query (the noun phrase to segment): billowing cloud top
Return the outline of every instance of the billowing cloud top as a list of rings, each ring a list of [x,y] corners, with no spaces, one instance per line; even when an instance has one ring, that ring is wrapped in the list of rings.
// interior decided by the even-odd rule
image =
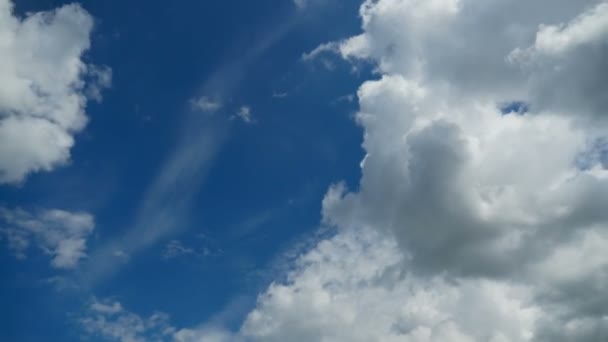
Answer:
[[[0,86],[0,183],[22,182],[29,172],[50,170],[69,161],[71,147],[74,143],[73,134],[83,129],[87,121],[84,111],[88,96],[99,101],[102,88],[109,86],[111,79],[110,69],[86,65],[80,57],[89,47],[89,38],[93,25],[93,19],[79,5],[68,5],[51,12],[32,14],[23,19],[13,16],[12,3],[7,0],[0,0]]]

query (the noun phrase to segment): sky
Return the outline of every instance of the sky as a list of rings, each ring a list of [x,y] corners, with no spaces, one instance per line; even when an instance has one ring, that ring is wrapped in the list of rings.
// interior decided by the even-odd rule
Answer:
[[[602,0],[305,0],[134,2],[116,1],[0,0],[0,341],[235,342],[312,341],[447,342],[608,341],[608,133],[608,1]]]

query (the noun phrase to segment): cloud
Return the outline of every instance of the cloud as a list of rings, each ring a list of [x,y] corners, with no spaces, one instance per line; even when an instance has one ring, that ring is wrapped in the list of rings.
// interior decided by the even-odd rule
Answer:
[[[106,341],[129,342],[163,341],[182,342],[234,342],[241,341],[240,337],[225,330],[207,326],[196,329],[178,329],[171,325],[170,316],[162,312],[154,312],[148,318],[128,310],[120,302],[110,299],[101,299],[93,298],[86,309],[77,320],[84,332],[90,336],[99,337]]]
[[[0,111],[0,183],[18,183],[23,181],[29,173],[50,170],[69,161],[71,148],[74,144],[74,135],[85,127],[87,118],[84,112],[88,97],[101,101],[101,90],[111,84],[111,73],[109,68],[90,65],[83,62],[81,56],[90,47],[90,34],[93,27],[93,18],[78,5],[66,5],[53,11],[31,14],[24,18],[18,18],[12,13],[13,5],[9,0],[0,0],[0,34],[3,38],[0,43]]]
[[[162,252],[162,258],[166,260],[172,259],[185,256],[191,256],[197,258],[203,258],[212,254],[212,252],[208,247],[203,247],[198,249],[185,245],[181,241],[177,240],[170,240],[165,247]],[[214,252],[219,254],[219,251]]]
[[[87,257],[86,248],[87,239],[94,230],[94,220],[90,214],[81,212],[70,212],[56,209],[40,211],[34,214],[21,209],[10,210],[0,207],[0,233],[4,235],[8,241],[8,247],[15,256],[20,259],[26,258],[26,253],[30,245],[34,244],[51,257],[51,265],[56,268],[68,269],[75,268],[81,260]]]
[[[602,153],[606,132],[606,60],[606,1],[442,0],[365,0],[360,9],[363,33],[346,40],[321,46],[319,52],[337,46],[344,59],[369,61],[376,66],[377,78],[363,83],[357,93],[360,108],[355,120],[364,129],[362,176],[355,192],[340,183],[331,187],[323,201],[323,224],[336,228],[336,234],[301,256],[286,281],[271,283],[236,334],[251,341],[493,341],[596,341],[605,339],[608,328],[608,259],[603,251],[608,247],[608,174]],[[525,103],[526,111],[503,113],[504,103]]]
[[[308,4],[308,0],[293,0],[293,1],[295,5],[298,9],[302,9],[306,8]]]
[[[576,115],[579,121],[592,126],[600,121],[606,125],[606,114],[605,109],[608,104],[608,87],[602,75],[608,70],[608,64],[605,57],[608,53],[608,3],[604,2],[589,8],[571,20],[562,23],[540,26],[537,32],[533,44],[525,48],[517,47],[507,56],[507,62],[520,68],[523,73],[531,74],[526,86],[539,109],[549,110],[566,115]]]
[[[248,124],[253,123],[253,120],[251,112],[251,108],[248,106],[241,106],[235,116],[239,118],[244,122]]]
[[[108,341],[131,342],[158,341],[168,341],[175,329],[169,324],[169,317],[167,314],[160,312],[153,313],[150,317],[144,318],[123,308],[120,302],[109,300],[100,300],[94,299],[84,314],[77,320],[88,335],[100,337]]]
[[[205,328],[199,329],[182,329],[175,333],[174,338],[174,342],[203,342],[201,341],[210,342],[236,342],[243,341],[239,336],[229,332],[223,329]]]
[[[197,99],[192,99],[190,102],[192,108],[208,113],[212,113],[217,111],[222,108],[223,104],[218,100],[214,100],[206,96],[203,96]]]
[[[328,42],[330,43],[325,43],[318,46],[316,48],[309,52],[303,53],[301,57],[303,61],[311,61],[315,59],[321,55],[325,53],[335,53],[340,51],[340,46],[341,45],[336,42]]]
[[[491,279],[501,285],[514,284],[529,288],[533,307],[544,314],[534,327],[535,340],[567,341],[570,335],[581,341],[596,340],[605,325],[608,303],[594,301],[607,293],[602,285],[608,263],[602,258],[587,259],[604,244],[608,217],[600,207],[608,198],[607,171],[597,157],[584,169],[575,162],[602,133],[606,122],[598,111],[606,96],[584,90],[594,85],[602,89],[608,84],[596,76],[608,56],[604,35],[604,3],[585,2],[531,3],[520,1],[366,1],[361,8],[364,33],[341,43],[343,57],[375,61],[380,78],[363,84],[358,91],[360,110],[356,119],[365,131],[363,146],[366,152],[358,192],[349,192],[342,186],[334,186],[323,201],[324,221],[343,230],[372,228],[395,237],[403,254],[411,261],[407,266],[421,278],[445,273],[455,279]],[[519,99],[530,105],[526,113],[502,115],[499,104]],[[588,259],[580,271],[563,279],[573,266],[568,261]],[[516,19],[508,15],[513,5],[524,9],[525,15]],[[531,41],[536,41],[532,47],[520,49]],[[586,73],[588,67],[597,71]]]
[[[527,305],[529,294],[526,289],[486,280],[465,280],[451,283],[440,277],[425,279],[414,277],[402,268],[403,256],[395,243],[373,231],[357,231],[351,230],[324,241],[299,259],[298,265],[284,284],[273,283],[260,298],[256,309],[249,314],[240,333],[255,341],[405,341],[525,341],[529,338],[533,324],[539,313],[537,308]]]
[[[284,98],[288,96],[289,94],[286,92],[273,92],[272,97],[275,98]]]

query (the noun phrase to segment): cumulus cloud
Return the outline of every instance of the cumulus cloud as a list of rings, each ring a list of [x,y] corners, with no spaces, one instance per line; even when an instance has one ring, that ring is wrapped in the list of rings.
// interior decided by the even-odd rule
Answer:
[[[217,111],[222,108],[223,104],[219,100],[211,98],[207,96],[202,96],[199,98],[190,100],[191,107],[197,110],[208,113],[212,113]]]
[[[83,315],[78,321],[86,332],[90,335],[100,337],[107,341],[130,342],[161,341],[167,341],[171,337],[175,329],[169,324],[169,317],[167,314],[160,312],[153,313],[150,317],[145,318],[127,310],[118,301],[93,299],[91,304]]]
[[[605,163],[607,81],[605,77],[608,57],[606,1],[442,0],[365,0],[360,10],[363,33],[340,42],[323,44],[305,58],[336,49],[344,58],[374,63],[378,77],[361,85],[357,93],[360,109],[355,119],[364,129],[362,177],[355,192],[340,183],[331,187],[323,201],[323,223],[337,228],[335,235],[301,256],[286,282],[274,282],[259,298],[256,308],[248,316],[236,336],[254,341],[495,341],[600,341],[608,337],[608,260],[604,251],[608,246],[608,170]],[[505,104],[525,104],[525,110],[505,111]]]
[[[357,231],[351,230],[323,242],[299,259],[297,268],[291,273],[287,282],[283,284],[272,284],[265,294],[260,297],[257,308],[249,314],[242,328],[242,334],[256,341],[411,341],[526,341],[531,337],[533,324],[540,313],[536,307],[529,305],[530,294],[526,288],[485,280],[464,280],[449,282],[439,276],[423,279],[412,276],[403,267],[403,255],[393,240],[382,236],[374,231]]]
[[[608,50],[608,3],[604,2],[589,8],[571,20],[561,23],[540,26],[533,43],[527,47],[517,47],[507,56],[507,60],[513,65],[520,67],[522,73],[530,75],[527,84],[531,98],[533,98],[538,108],[565,114],[579,116],[579,120],[592,125],[602,120],[605,126],[608,87],[603,76],[608,69],[606,58]]]
[[[0,0],[0,76],[0,183],[21,183],[30,172],[48,171],[69,161],[71,148],[74,144],[74,134],[82,130],[88,121],[84,111],[88,97],[101,101],[101,90],[111,84],[111,71],[107,68],[88,65],[82,61],[82,54],[90,47],[90,35],[94,22],[89,14],[78,5],[67,5],[52,11],[31,14],[24,18],[17,17],[12,13],[13,5],[9,0]]]
[[[10,210],[0,207],[0,232],[8,242],[8,248],[17,258],[22,259],[26,258],[26,253],[30,245],[35,245],[51,257],[51,265],[56,268],[66,269],[75,268],[82,259],[86,257],[86,245],[87,239],[94,229],[94,219],[90,214],[81,212],[70,212],[56,209],[46,210],[35,213],[31,213],[21,209]]]

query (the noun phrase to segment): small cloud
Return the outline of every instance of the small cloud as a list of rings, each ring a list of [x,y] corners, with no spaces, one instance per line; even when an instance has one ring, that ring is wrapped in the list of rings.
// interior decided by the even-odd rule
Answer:
[[[350,94],[342,96],[338,99],[341,100],[343,100],[349,102],[353,102],[355,99],[355,95],[353,94]]]
[[[321,55],[321,54],[330,53],[339,53],[340,51],[339,47],[339,43],[335,42],[328,42],[330,43],[325,43],[318,46],[316,48],[309,52],[305,53],[302,54],[302,60],[305,61],[311,61],[315,59]]]
[[[61,276],[54,276],[43,280],[43,282],[53,287],[55,291],[60,292],[68,291],[69,290],[73,291],[81,289],[79,284],[75,281],[73,279]]]
[[[116,250],[111,254],[118,259],[119,259],[124,263],[128,262],[130,258],[129,254],[121,250]]]
[[[123,309],[122,305],[118,302],[99,302],[95,301],[95,302],[91,304],[90,309],[93,311],[97,313],[108,314],[115,314],[123,311]]]
[[[162,259],[167,260],[182,256],[189,255],[198,255],[198,253],[193,249],[184,245],[178,240],[171,240],[165,247],[162,253]]]
[[[10,210],[0,207],[0,220],[5,226],[0,230],[0,234],[6,237],[9,249],[17,259],[25,259],[29,245],[34,244],[44,252],[52,257],[51,265],[56,268],[68,269],[75,268],[82,259],[87,257],[86,250],[87,239],[94,229],[94,219],[90,214],[79,212],[70,212],[56,209],[46,210],[33,214],[21,209]]]
[[[205,96],[203,96],[197,99],[191,99],[190,104],[193,109],[201,111],[207,113],[213,113],[221,109],[222,105],[221,101]]]
[[[241,106],[238,112],[232,118],[237,117],[241,119],[245,123],[249,124],[253,123],[252,112],[251,114],[251,109],[250,107],[245,105],[246,106]]]
[[[352,103],[355,101],[356,97],[356,95],[352,94],[348,94],[339,97],[333,101],[332,100],[332,104],[337,104],[343,102]]]
[[[98,102],[101,102],[103,98],[102,95],[103,90],[111,87],[112,83],[112,71],[109,67],[105,66],[98,66],[90,65],[87,71],[88,76],[90,80],[85,91],[88,98],[92,99]]]
[[[165,247],[162,252],[162,259],[167,260],[182,257],[192,257],[196,259],[202,259],[208,257],[216,257],[222,255],[223,251],[217,247],[215,242],[210,238],[204,235],[197,236],[199,240],[203,240],[203,246],[190,246],[185,244],[178,240],[171,240]]]
[[[275,98],[284,98],[288,96],[288,93],[286,92],[273,92],[272,97]]]
[[[101,337],[105,340],[120,341],[164,341],[170,339],[176,330],[170,323],[169,315],[162,312],[155,312],[148,317],[143,317],[127,310],[119,302],[110,300],[101,300],[93,299],[93,301],[84,314],[78,320],[79,324],[88,335]]]

